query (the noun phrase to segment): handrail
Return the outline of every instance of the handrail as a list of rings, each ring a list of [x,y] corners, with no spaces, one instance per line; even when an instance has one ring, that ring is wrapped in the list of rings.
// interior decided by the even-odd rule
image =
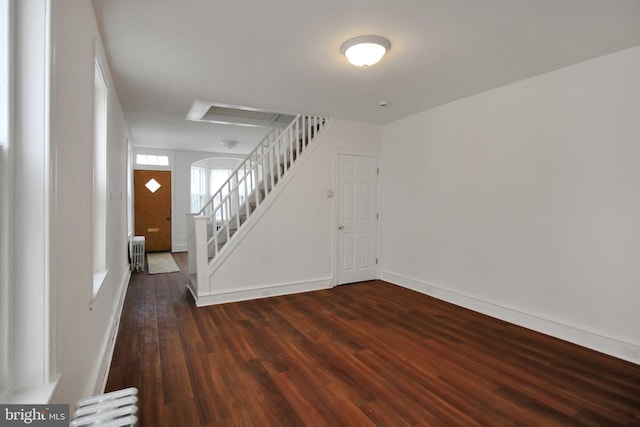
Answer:
[[[272,139],[277,139],[283,131],[279,128],[273,128],[256,146],[247,156],[243,161],[230,175],[227,179],[214,194],[195,215],[205,215],[207,210],[208,206],[213,206],[214,201],[216,197],[220,197],[222,193],[221,192],[225,186],[229,186],[232,179],[240,170],[246,167],[246,164],[265,144],[270,145],[269,140]],[[297,116],[295,120],[300,116]],[[276,136],[274,135],[279,134]]]
[[[310,141],[322,128],[327,123],[325,118],[298,115],[283,131],[271,131],[233,172],[225,182],[194,217],[201,217],[207,221],[206,245],[209,259],[215,257],[223,246],[268,196],[277,183],[284,177]]]

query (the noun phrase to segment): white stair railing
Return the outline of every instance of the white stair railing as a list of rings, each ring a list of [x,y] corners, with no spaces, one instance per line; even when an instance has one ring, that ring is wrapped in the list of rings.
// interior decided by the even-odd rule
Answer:
[[[311,139],[327,124],[327,120],[320,117],[298,115],[285,130],[275,129],[267,135],[234,171],[227,180],[198,213],[189,215],[188,221],[189,247],[189,273],[203,279],[207,265],[222,249],[231,238],[267,198],[275,186],[287,175],[297,159],[302,155]]]

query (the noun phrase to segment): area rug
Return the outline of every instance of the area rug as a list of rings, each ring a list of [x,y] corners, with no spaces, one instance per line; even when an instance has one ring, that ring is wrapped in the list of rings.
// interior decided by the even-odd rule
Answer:
[[[147,256],[148,270],[148,274],[168,273],[181,271],[175,262],[173,256],[168,252],[164,252],[162,253],[148,253]]]

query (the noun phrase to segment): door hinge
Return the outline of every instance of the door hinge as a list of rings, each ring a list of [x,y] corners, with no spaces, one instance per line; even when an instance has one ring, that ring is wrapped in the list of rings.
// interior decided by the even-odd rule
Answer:
[[[377,168],[377,173],[379,176],[380,169],[381,168]]]
[[[375,260],[376,266],[379,262],[378,258],[377,257]]]
[[[376,218],[378,221],[379,217],[379,213],[376,213]]]

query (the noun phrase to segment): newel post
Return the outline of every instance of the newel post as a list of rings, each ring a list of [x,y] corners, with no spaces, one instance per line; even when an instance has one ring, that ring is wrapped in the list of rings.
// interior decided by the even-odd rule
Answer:
[[[209,291],[208,262],[207,233],[207,218],[204,216],[194,216],[195,255],[195,264],[197,288],[197,292],[198,296]]]
[[[198,214],[192,213],[186,213],[187,227],[187,240],[188,262],[188,272],[189,276],[196,274],[196,254],[195,231],[195,224],[194,217]]]

